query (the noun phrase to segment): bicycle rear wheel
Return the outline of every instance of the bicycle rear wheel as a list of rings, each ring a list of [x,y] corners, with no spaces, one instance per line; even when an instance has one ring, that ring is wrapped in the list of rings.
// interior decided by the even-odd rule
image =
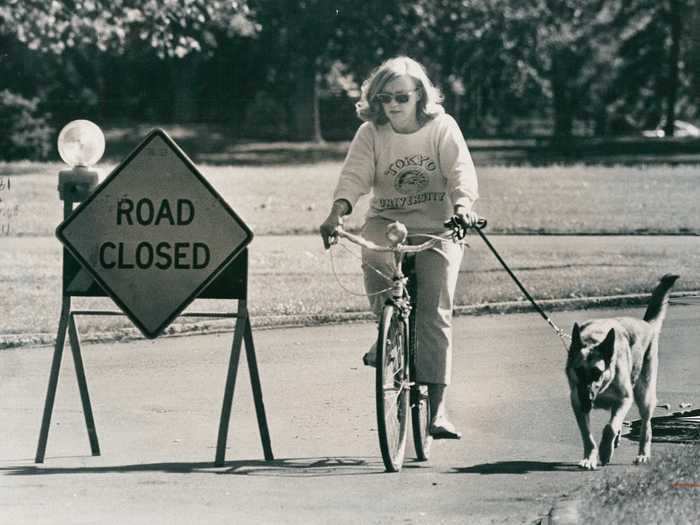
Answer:
[[[429,433],[431,415],[428,391],[427,385],[419,385],[416,381],[417,368],[416,363],[417,342],[416,333],[416,308],[417,287],[414,273],[412,273],[408,283],[408,289],[411,300],[411,311],[409,319],[409,330],[406,338],[409,345],[411,389],[410,400],[413,441],[416,455],[418,461],[428,461],[430,454],[430,447],[432,443],[432,438]]]
[[[431,416],[427,385],[414,385],[411,390],[411,401],[412,423],[414,445],[418,461],[427,461],[430,456],[430,447],[432,443],[432,438],[429,433],[429,429]]]
[[[398,309],[389,303],[384,308],[379,330],[376,359],[376,373],[375,392],[379,442],[383,461],[387,472],[399,472],[403,464],[407,435],[407,421],[409,414],[409,392],[410,388],[408,352],[406,336],[407,327]]]

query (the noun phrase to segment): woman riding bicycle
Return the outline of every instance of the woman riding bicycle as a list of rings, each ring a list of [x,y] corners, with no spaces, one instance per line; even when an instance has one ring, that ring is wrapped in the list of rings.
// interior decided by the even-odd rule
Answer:
[[[477,178],[473,163],[459,126],[442,108],[440,95],[427,76],[423,67],[413,59],[401,56],[388,60],[378,67],[362,85],[360,100],[356,104],[357,115],[363,121],[351,144],[334,193],[331,211],[320,228],[325,248],[329,248],[335,232],[361,196],[373,193],[362,233],[363,237],[378,244],[386,244],[385,232],[387,224],[398,220],[405,225],[411,235],[408,242],[422,242],[415,234],[433,234],[446,232],[444,223],[452,218],[466,228],[476,225],[478,217],[471,209],[478,196]],[[461,435],[448,419],[445,400],[446,389],[450,382],[452,357],[451,326],[454,295],[463,252],[461,245],[446,240],[436,249],[416,254],[415,268],[417,284],[416,328],[417,338],[416,370],[418,383],[427,384],[432,417],[430,433],[434,438],[460,439]],[[373,269],[390,274],[395,263],[393,254],[363,249],[362,254],[365,287],[373,312],[380,316],[387,295],[376,293],[387,288],[387,281]],[[373,365],[374,357],[371,349],[364,359],[366,364]]]

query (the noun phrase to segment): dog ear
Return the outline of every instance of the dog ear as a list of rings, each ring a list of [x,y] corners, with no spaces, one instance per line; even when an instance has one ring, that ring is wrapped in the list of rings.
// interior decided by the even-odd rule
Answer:
[[[613,357],[615,346],[615,330],[611,328],[606,336],[604,340],[599,346],[600,351],[603,358],[606,364],[606,367],[609,367]]]
[[[580,328],[578,324],[574,323],[572,331],[570,351],[578,352],[583,346],[581,341],[580,332]]]

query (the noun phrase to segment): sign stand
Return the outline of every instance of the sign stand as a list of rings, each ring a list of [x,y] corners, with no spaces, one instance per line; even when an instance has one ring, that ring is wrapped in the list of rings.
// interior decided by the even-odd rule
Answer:
[[[112,297],[148,338],[155,338],[174,317],[236,318],[219,428],[215,460],[216,467],[224,464],[227,439],[236,380],[242,347],[244,343],[258,425],[265,460],[270,461],[274,459],[272,451],[250,321],[246,303],[248,266],[247,250],[242,247],[253,237],[241,222],[238,226],[244,236],[239,241],[240,252],[222,253],[219,270],[203,282],[189,298],[171,312],[147,326],[127,308],[97,274],[89,266],[85,266],[85,259],[69,244],[63,251],[62,305],[35,461],[43,464],[66,337],[69,338],[92,455],[99,456],[100,451],[80,347],[79,335],[75,319],[76,315],[125,315],[120,311],[72,310],[71,301],[72,296],[95,297]],[[59,173],[59,192],[64,204],[64,222],[59,228],[64,230],[69,220],[74,220],[78,212],[85,209],[86,203],[73,213],[73,203],[92,199],[132,161],[157,138],[167,146],[166,155],[170,152],[178,156],[185,167],[200,180],[205,189],[210,189],[213,199],[220,199],[196,170],[191,163],[164,132],[156,129],[135,151],[96,191],[97,174],[79,167]],[[238,303],[237,313],[180,313],[187,303],[196,298],[235,299]],[[239,219],[221,200],[219,204],[234,222]]]
[[[247,361],[249,370],[251,386],[253,391],[257,420],[265,458],[268,462],[274,459],[271,447],[270,439],[262,396],[260,380],[254,346],[250,321],[244,301],[240,301],[239,306],[227,376],[219,428],[215,461],[215,466],[223,466],[225,461],[225,453],[233,398],[242,345],[245,343]]]
[[[43,463],[53,409],[67,331],[69,334],[70,342],[79,389],[92,455],[99,456],[100,450],[89,395],[80,347],[78,334],[73,313],[71,313],[71,297],[63,286],[62,304],[57,335],[52,362],[39,439],[35,460],[36,463]],[[73,200],[64,200],[64,220],[71,214],[73,206]]]

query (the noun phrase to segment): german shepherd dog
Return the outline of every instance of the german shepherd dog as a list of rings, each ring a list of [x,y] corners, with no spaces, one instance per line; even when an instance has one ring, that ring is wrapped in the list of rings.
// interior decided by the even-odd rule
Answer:
[[[619,445],[622,422],[635,399],[642,421],[638,454],[634,461],[635,465],[649,461],[652,435],[651,420],[656,403],[656,390],[659,336],[666,313],[669,295],[678,275],[667,274],[663,276],[652,294],[643,320],[627,317],[589,320],[580,325],[574,324],[571,343],[565,368],[570,388],[570,400],[583,441],[584,457],[578,464],[582,469],[596,470],[599,459],[602,466],[610,462],[615,448]],[[609,422],[604,428],[598,450],[590,428],[590,413],[592,408],[609,409],[612,415]]]

